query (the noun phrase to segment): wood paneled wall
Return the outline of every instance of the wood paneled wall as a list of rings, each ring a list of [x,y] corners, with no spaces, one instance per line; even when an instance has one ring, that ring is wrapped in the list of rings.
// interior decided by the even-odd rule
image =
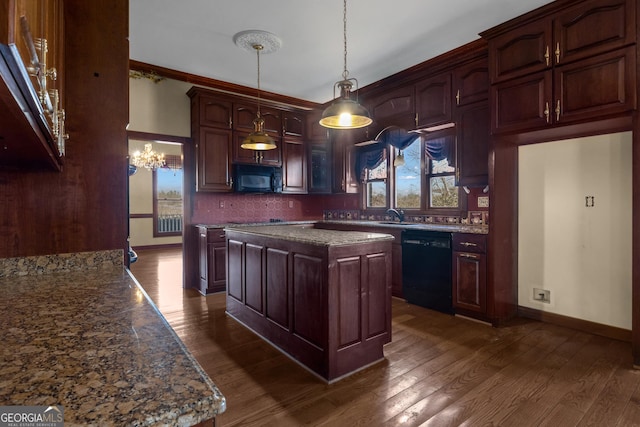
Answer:
[[[0,258],[125,248],[128,230],[127,205],[127,142],[126,127],[128,120],[128,0],[65,0],[65,49],[66,127],[70,136],[66,149],[67,154],[62,172],[36,171],[0,172]]]

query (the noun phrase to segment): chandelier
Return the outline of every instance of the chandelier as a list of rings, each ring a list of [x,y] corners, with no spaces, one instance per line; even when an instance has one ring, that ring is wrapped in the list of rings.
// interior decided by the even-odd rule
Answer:
[[[151,143],[146,143],[142,152],[138,151],[134,152],[131,158],[131,164],[137,167],[143,167],[150,170],[154,170],[158,168],[163,167],[165,163],[164,153],[157,153],[153,151]]]
[[[349,78],[349,72],[347,68],[347,1],[344,0],[343,13],[344,63],[344,69],[342,75],[342,80],[334,84],[334,101],[335,99],[336,86],[340,89],[340,98],[324,110],[319,124],[323,127],[337,129],[352,129],[365,127],[372,123],[369,113],[366,109],[355,100],[350,99],[350,92],[355,82],[357,91],[358,87],[356,78]]]

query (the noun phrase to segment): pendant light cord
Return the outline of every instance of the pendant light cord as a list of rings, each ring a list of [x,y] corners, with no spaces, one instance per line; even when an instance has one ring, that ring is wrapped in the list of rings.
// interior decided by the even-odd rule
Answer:
[[[347,69],[347,0],[344,0],[343,5],[343,28],[344,50],[344,63],[343,80],[347,80],[349,73]]]
[[[257,57],[257,82],[258,94],[257,113],[257,117],[260,117],[260,103],[261,99],[260,80],[260,52],[263,48],[263,46],[259,44],[254,45],[254,47],[256,51]]]

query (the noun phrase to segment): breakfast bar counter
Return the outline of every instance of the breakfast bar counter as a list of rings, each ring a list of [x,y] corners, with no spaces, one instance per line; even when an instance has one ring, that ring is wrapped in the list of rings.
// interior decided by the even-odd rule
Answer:
[[[9,263],[0,263],[0,331],[2,342],[0,353],[0,406],[45,406],[58,405],[63,408],[65,425],[70,426],[148,425],[189,426],[212,420],[226,409],[225,398],[189,352],[130,273],[120,265],[78,270],[39,274],[5,274]],[[33,264],[43,270],[50,268],[50,264],[36,260]],[[68,257],[52,264],[68,263]],[[19,261],[12,264],[20,268],[24,262]]]

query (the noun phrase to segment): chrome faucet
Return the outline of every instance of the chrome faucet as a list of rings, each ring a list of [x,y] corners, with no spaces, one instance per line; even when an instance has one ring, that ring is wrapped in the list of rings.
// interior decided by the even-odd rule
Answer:
[[[399,222],[403,222],[404,220],[404,212],[403,210],[389,209],[387,212],[387,214],[391,214],[396,217],[398,218]]]

